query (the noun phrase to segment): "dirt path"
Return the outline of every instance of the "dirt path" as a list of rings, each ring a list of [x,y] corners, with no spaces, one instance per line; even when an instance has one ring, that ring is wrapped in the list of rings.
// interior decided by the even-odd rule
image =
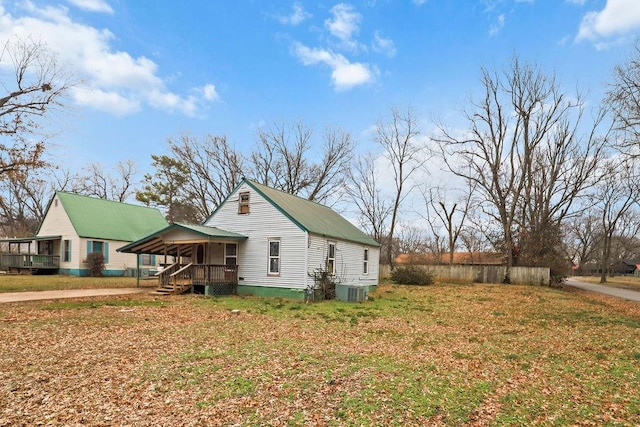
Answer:
[[[19,302],[23,301],[46,300],[51,300],[67,298],[74,298],[99,296],[123,295],[149,292],[150,288],[108,288],[106,289],[85,289],[63,290],[41,291],[4,293],[0,293],[0,303]]]

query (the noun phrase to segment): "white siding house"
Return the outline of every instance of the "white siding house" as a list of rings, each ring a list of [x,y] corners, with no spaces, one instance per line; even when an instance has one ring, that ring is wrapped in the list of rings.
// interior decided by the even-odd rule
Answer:
[[[305,290],[314,282],[314,273],[321,270],[329,272],[336,282],[374,286],[378,285],[379,244],[330,208],[265,186],[245,178],[200,227],[175,224],[120,249],[127,252],[179,255],[188,258],[183,262],[198,265],[205,260],[214,261],[211,253],[230,248],[236,253],[231,257],[224,256],[224,264],[228,268],[232,262],[237,274],[237,293],[302,298]],[[180,240],[176,236],[177,229],[187,233]],[[196,259],[196,249],[202,252],[200,259]]]

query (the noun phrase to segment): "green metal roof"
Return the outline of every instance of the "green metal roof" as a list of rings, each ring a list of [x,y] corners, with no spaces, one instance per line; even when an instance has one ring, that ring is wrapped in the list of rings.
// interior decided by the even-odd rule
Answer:
[[[266,186],[245,178],[245,182],[302,229],[310,233],[363,244],[373,246],[381,246],[376,240],[359,229],[332,209],[328,207]]]
[[[166,220],[158,209],[106,200],[93,197],[58,191],[55,195],[65,210],[78,235],[85,238],[126,241],[134,241],[168,225]]]
[[[167,234],[175,230],[186,230],[202,238],[205,238],[210,241],[237,241],[247,239],[247,237],[238,233],[228,231],[214,227],[200,225],[177,223],[173,223],[149,235],[145,236],[138,240],[121,247],[116,251],[130,253],[154,253],[161,254],[166,252],[170,254],[177,251],[176,246],[179,242],[168,242],[164,240]]]
[[[247,236],[237,233],[221,229],[216,227],[212,227],[203,225],[188,224],[182,223],[176,223],[171,225],[177,228],[181,228],[185,229],[190,230],[204,236],[213,238],[224,239],[226,238],[235,240],[240,239],[247,239]],[[166,228],[167,232],[171,226]]]

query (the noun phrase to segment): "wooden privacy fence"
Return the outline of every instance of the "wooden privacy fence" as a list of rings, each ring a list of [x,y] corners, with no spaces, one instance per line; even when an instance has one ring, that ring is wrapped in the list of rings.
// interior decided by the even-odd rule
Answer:
[[[506,271],[506,266],[480,265],[420,265],[416,267],[432,272],[435,280],[443,282],[450,281],[456,282],[479,283],[502,283],[504,279]],[[550,281],[550,269],[547,267],[511,267],[510,272],[510,280],[512,284],[533,285],[549,285]],[[390,270],[388,265],[380,265],[380,279],[390,278]]]

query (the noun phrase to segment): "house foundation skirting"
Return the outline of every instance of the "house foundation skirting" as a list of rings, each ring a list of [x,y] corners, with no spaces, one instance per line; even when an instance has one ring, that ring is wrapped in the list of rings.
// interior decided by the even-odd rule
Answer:
[[[90,275],[88,269],[79,269],[63,268],[58,269],[58,274],[74,276],[87,277]],[[106,269],[102,271],[102,276],[109,277],[120,277],[125,276],[126,270],[118,269]]]
[[[305,290],[297,288],[283,288],[247,285],[237,285],[237,295],[242,296],[255,296],[288,299],[305,301]],[[377,289],[377,285],[368,285],[368,291],[372,292]]]
[[[237,292],[239,296],[246,296],[250,295],[254,296],[267,297],[282,298],[296,300],[304,300],[305,293],[303,289],[281,288],[260,286],[242,285],[238,285]]]

